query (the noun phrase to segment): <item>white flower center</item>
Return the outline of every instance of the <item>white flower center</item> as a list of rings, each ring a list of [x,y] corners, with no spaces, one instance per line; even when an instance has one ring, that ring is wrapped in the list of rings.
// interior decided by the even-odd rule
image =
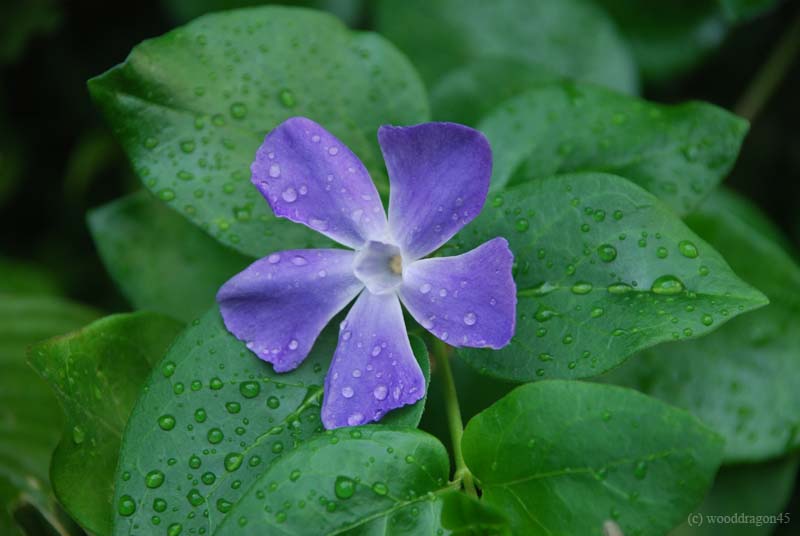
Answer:
[[[354,261],[353,268],[355,274],[373,294],[383,294],[393,291],[402,284],[403,260],[400,248],[393,244],[375,241],[368,241],[356,254]]]

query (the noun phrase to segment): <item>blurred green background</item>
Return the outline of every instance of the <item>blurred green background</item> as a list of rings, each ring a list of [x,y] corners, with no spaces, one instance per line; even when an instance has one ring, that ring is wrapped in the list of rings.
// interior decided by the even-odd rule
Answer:
[[[119,146],[91,102],[84,82],[124,59],[133,46],[147,38],[157,36],[205,12],[239,6],[272,3],[252,0],[141,0],[135,4],[84,0],[61,2],[54,0],[0,0],[0,291],[43,290],[106,312],[124,311],[130,308],[107,274],[89,235],[85,219],[86,211],[141,188]],[[673,27],[668,15],[701,12],[702,0],[649,2],[630,0],[595,0],[613,17],[640,58],[660,51],[650,46],[660,36],[687,43],[674,56],[662,59],[679,67],[666,73],[656,68],[644,69],[641,94],[648,99],[669,103],[694,99],[705,100],[733,111],[777,44],[800,16],[800,2],[787,1],[734,23],[700,13],[695,27]],[[795,58],[775,91],[755,117],[738,162],[726,183],[758,204],[787,235],[796,249],[800,240],[800,63]],[[332,11],[353,28],[376,29],[377,3],[367,0],[309,0],[279,3],[304,5]],[[800,523],[800,497],[796,491],[788,510]],[[477,381],[467,369],[461,371],[465,385]],[[777,534],[792,535],[790,527],[782,527]],[[465,408],[466,418],[481,408]],[[433,393],[431,404],[439,403]]]

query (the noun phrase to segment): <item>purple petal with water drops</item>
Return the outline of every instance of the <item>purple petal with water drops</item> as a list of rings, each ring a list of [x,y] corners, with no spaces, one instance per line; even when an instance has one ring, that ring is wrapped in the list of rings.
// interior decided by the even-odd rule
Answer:
[[[337,348],[326,378],[322,414],[323,425],[328,429],[346,426],[355,426],[379,420],[389,411],[415,402],[424,396],[425,388],[425,379],[409,343],[399,300],[394,293],[376,294],[364,291],[349,312],[341,326]]]
[[[477,130],[453,123],[426,123],[409,127],[384,126],[379,129],[378,136],[390,179],[389,227],[393,236],[408,258],[415,259],[425,256],[443,244],[479,213],[485,201],[490,181],[492,163],[491,150],[487,139]]]
[[[252,181],[269,203],[275,215],[303,224],[346,246],[357,248],[369,239],[382,239],[386,232],[386,217],[377,191],[366,169],[356,155],[334,136],[316,123],[304,117],[293,117],[280,124],[268,134],[257,152],[255,160],[251,165]]]
[[[276,372],[285,372],[294,369],[305,359],[319,334],[326,324],[356,296],[364,286],[352,272],[354,252],[335,249],[287,250],[272,254],[255,262],[225,283],[218,292],[217,299],[226,328],[239,339],[247,343],[247,347],[261,359],[273,364]]]
[[[513,255],[505,238],[495,238],[464,254],[453,257],[424,259],[414,262],[404,269],[400,298],[407,309],[420,324],[442,340],[453,346],[502,348],[509,342],[515,331],[516,288],[512,275]]]

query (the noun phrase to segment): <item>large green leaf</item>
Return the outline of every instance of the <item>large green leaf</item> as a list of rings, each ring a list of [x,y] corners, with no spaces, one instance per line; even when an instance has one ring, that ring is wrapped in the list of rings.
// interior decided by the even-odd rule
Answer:
[[[434,120],[456,122],[469,125],[477,125],[480,119],[487,115],[496,107],[503,102],[534,87],[562,80],[564,78],[551,69],[542,65],[525,63],[517,60],[490,58],[483,58],[452,70],[438,80],[430,91],[432,113]]]
[[[765,463],[723,467],[717,475],[713,487],[694,515],[689,517],[692,521],[691,525],[687,522],[671,534],[671,536],[717,536],[724,532],[725,536],[769,536],[778,524],[790,524],[791,518],[784,509],[792,494],[798,467],[798,457],[789,457]],[[735,523],[725,521],[736,519],[747,515],[753,522]],[[771,523],[770,516],[777,521]]]
[[[52,484],[59,501],[76,521],[93,534],[110,534],[113,515],[112,503],[115,472],[124,428],[142,386],[152,367],[166,352],[168,346],[180,331],[182,325],[171,318],[153,313],[132,313],[112,316],[99,320],[79,331],[35,345],[29,352],[29,362],[51,386],[66,416],[64,433],[53,455],[50,470]]]
[[[752,207],[729,193],[719,192],[712,197],[687,221],[695,230],[722,252],[739,274],[767,294],[772,302],[764,309],[734,320],[710,336],[696,341],[666,345],[649,351],[633,360],[603,380],[631,386],[678,406],[688,409],[726,438],[726,461],[756,461],[774,457],[800,446],[800,393],[797,388],[800,383],[800,266],[771,238],[775,233],[768,221]]]
[[[663,81],[684,73],[698,64],[719,46],[728,32],[729,26],[719,6],[720,0],[671,0],[667,2],[652,2],[644,3],[638,0],[594,0],[609,12],[629,42],[643,77],[648,80]]]
[[[498,352],[486,349],[459,349],[459,355],[485,374],[517,381],[551,378],[574,378],[594,376],[621,363],[634,352],[667,340],[693,338],[707,333],[735,315],[766,304],[766,297],[740,280],[715,250],[684,225],[672,212],[649,193],[621,178],[612,175],[586,173],[541,179],[494,195],[478,217],[450,243],[457,251],[468,250],[494,236],[506,236],[514,255],[518,299],[516,333],[510,344]]]
[[[661,199],[679,213],[688,213],[724,178],[734,164],[748,126],[746,121],[710,104],[694,102],[673,106],[660,105],[592,86],[564,82],[538,87],[506,102],[481,121],[479,127],[488,137],[493,147],[494,161],[492,188],[497,190],[512,182],[524,182],[561,173],[581,171],[601,171],[617,174],[635,182]]]
[[[139,44],[124,63],[89,82],[90,91],[110,122],[146,186],[217,239],[249,255],[260,257],[270,250],[326,244],[330,241],[305,227],[273,216],[265,201],[250,183],[249,167],[265,133],[290,116],[308,116],[326,127],[358,154],[383,192],[387,183],[375,132],[384,123],[404,124],[423,122],[428,116],[424,87],[407,59],[381,37],[371,33],[351,32],[335,17],[310,10],[276,7],[262,7],[207,15],[165,35]]]
[[[638,86],[636,68],[624,42],[617,33],[611,19],[600,9],[583,0],[502,0],[491,2],[479,0],[382,0],[377,11],[377,28],[408,54],[430,86],[451,70],[465,65],[477,59],[514,60],[529,64],[541,64],[565,76],[592,82],[633,94]]]
[[[271,462],[321,431],[320,408],[324,380],[337,340],[335,322],[321,334],[309,356],[299,368],[287,374],[276,374],[270,365],[258,359],[242,343],[226,331],[217,308],[213,308],[180,336],[158,368],[149,378],[126,428],[117,476],[115,534],[130,534],[140,528],[161,530],[180,525],[185,535],[203,531],[212,534],[241,496]],[[416,427],[424,407],[423,400],[413,406],[394,411],[385,417],[383,423]],[[427,378],[429,374],[427,353],[420,339],[412,337],[412,348]]]
[[[514,534],[540,535],[565,534],[600,534],[604,520],[614,519],[625,534],[662,535],[680,522],[703,497],[718,467],[722,452],[722,440],[691,415],[629,389],[580,382],[546,381],[521,386],[470,421],[463,436],[464,457],[471,471],[479,479],[484,501],[504,510],[509,517]]]
[[[88,216],[89,227],[100,255],[107,269],[123,293],[135,308],[160,312],[185,321],[191,320],[204,312],[213,304],[217,290],[229,278],[254,260],[220,244],[195,226],[154,199],[145,191],[120,199],[90,212]]]
[[[420,431],[374,427],[339,429],[319,436],[278,460],[250,487],[215,533],[220,534],[370,534],[437,534],[440,529],[441,495],[448,492],[449,460],[444,446],[433,437]]]
[[[56,401],[48,387],[25,362],[25,349],[36,341],[75,329],[96,317],[95,311],[49,296],[34,296],[1,292],[0,297],[0,401],[0,533],[13,536],[21,534],[12,517],[13,513],[24,508],[34,508],[58,534],[69,534],[71,525],[67,517],[60,514],[50,487],[48,472],[51,453],[57,442],[61,432],[63,420]]]

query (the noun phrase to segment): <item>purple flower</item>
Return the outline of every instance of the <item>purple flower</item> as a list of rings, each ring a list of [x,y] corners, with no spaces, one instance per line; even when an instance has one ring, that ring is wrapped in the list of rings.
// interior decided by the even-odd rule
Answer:
[[[513,257],[504,238],[496,238],[467,253],[455,257],[422,259],[452,237],[481,211],[487,194],[491,171],[491,150],[485,137],[474,129],[451,123],[429,123],[408,127],[381,126],[378,135],[391,183],[388,222],[375,186],[361,161],[335,137],[310,119],[294,117],[279,125],[264,140],[251,167],[253,182],[277,215],[305,225],[352,249],[309,249],[277,252],[259,260],[224,284],[217,296],[225,326],[258,357],[273,364],[276,373],[289,371],[302,364],[323,327],[354,298],[358,297],[341,325],[337,347],[326,380],[321,420],[327,429],[376,421],[391,410],[418,401],[425,393],[424,377],[410,347],[400,302],[424,328],[453,346],[502,348],[514,334],[516,294],[511,272]]]

